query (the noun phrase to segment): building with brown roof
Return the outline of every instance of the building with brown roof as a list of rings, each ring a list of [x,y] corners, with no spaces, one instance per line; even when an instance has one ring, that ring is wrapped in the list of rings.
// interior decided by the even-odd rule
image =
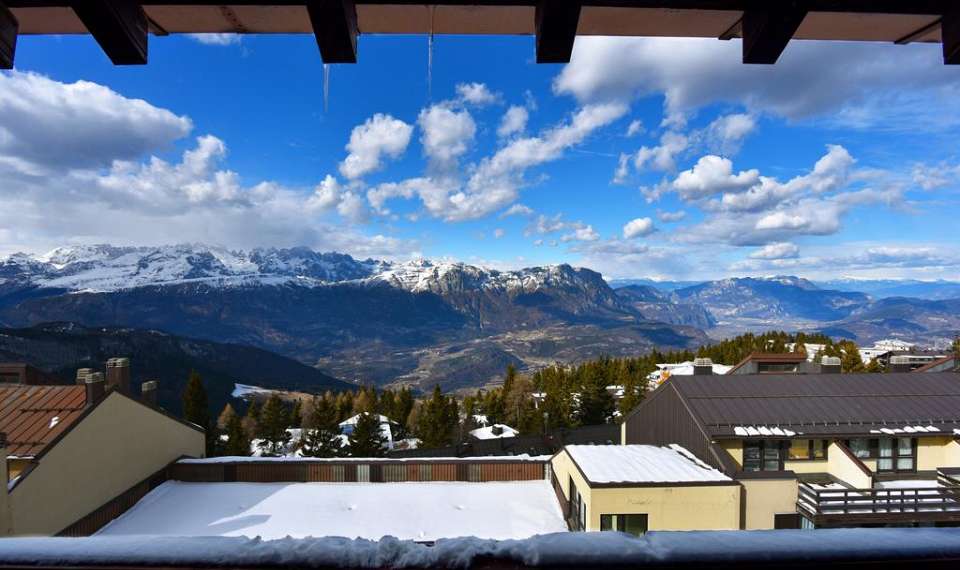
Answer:
[[[960,524],[960,393],[960,379],[955,373],[902,374],[783,374],[726,376],[692,376],[671,378],[626,417],[622,430],[623,444],[680,444],[709,465],[739,481],[743,489],[742,529],[758,529],[782,526],[828,527],[874,525]]]
[[[206,438],[201,428],[170,416],[160,409],[137,400],[117,389],[106,390],[101,374],[93,374],[81,385],[57,386],[0,386],[0,433],[6,434],[6,461],[2,464],[9,482],[0,504],[0,534],[27,535],[52,535],[60,532],[121,493],[181,457],[203,457]]]

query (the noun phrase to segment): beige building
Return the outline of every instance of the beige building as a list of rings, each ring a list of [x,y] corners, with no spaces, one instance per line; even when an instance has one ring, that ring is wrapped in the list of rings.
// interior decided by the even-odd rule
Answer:
[[[775,374],[770,372],[752,375],[673,377],[626,417],[622,430],[623,444],[680,445],[739,484],[741,501],[739,529],[851,527],[856,526],[952,526],[960,524],[960,377],[953,373],[903,374]],[[711,528],[701,522],[701,508],[691,520],[697,528]]]
[[[4,465],[10,484],[0,503],[0,535],[55,535],[180,457],[202,457],[205,449],[204,431],[198,427],[175,418],[153,406],[132,398],[119,388],[106,391],[100,374],[95,374],[82,385],[60,386],[0,386],[0,432],[6,435],[5,444],[7,459]]]
[[[605,446],[569,445],[557,454],[551,461],[555,488],[572,530],[592,531],[617,530],[639,535],[649,530],[735,530],[740,526],[741,486],[735,481],[678,446],[659,447],[648,445]]]

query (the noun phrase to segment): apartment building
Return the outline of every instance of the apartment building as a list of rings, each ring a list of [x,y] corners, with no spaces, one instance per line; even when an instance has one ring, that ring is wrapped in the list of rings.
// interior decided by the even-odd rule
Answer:
[[[674,377],[662,386],[627,417],[622,427],[623,444],[681,445],[707,464],[738,482],[742,489],[740,528],[753,529],[799,526],[805,527],[945,525],[960,524],[960,443],[960,379],[953,373],[903,374],[770,374]]]
[[[129,395],[129,362],[125,359],[112,359],[108,364],[106,381],[102,372],[85,371],[80,375],[84,383],[73,385],[0,385],[0,432],[5,436],[0,450],[5,454],[2,477],[8,482],[0,500],[0,535],[49,535],[58,533],[182,456],[203,457],[205,438],[202,428],[172,417],[154,406],[156,382],[146,383],[140,400]]]

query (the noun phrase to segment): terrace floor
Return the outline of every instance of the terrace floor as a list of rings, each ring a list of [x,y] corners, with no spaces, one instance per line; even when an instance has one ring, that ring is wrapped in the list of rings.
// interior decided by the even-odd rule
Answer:
[[[453,482],[401,483],[193,483],[168,481],[152,491],[130,510],[100,530],[97,535],[233,536],[260,537],[267,539],[335,536],[377,540],[385,536],[430,543],[440,538],[470,536],[494,539],[521,539],[538,534],[567,531],[567,527],[552,486],[546,481],[471,483]]]

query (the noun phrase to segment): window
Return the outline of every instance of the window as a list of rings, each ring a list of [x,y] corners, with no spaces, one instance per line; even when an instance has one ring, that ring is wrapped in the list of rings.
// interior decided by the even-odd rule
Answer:
[[[914,471],[916,464],[916,440],[908,437],[902,437],[900,438],[883,438],[879,440],[877,466],[877,471]]]
[[[571,476],[568,483],[569,495],[569,511],[568,516],[570,519],[572,529],[576,531],[585,531],[586,507],[578,490]]]
[[[847,445],[856,458],[865,459],[875,458],[877,455],[877,439],[858,438],[854,439],[848,440]]]
[[[744,442],[743,455],[743,471],[778,471],[783,470],[783,452],[784,442],[777,440],[749,440]]]
[[[818,440],[799,439],[790,441],[788,452],[788,460],[822,460],[826,458],[826,450],[828,446],[828,441],[824,440]]]
[[[794,460],[807,460],[811,458],[810,440],[794,440],[790,442],[789,459]]]
[[[812,458],[815,460],[822,460],[827,459],[827,450],[829,446],[829,442],[826,440],[811,440]]]
[[[631,534],[637,536],[644,534],[648,528],[648,514],[619,514],[615,515],[607,514],[601,514],[600,521],[601,531],[610,531],[614,530]]]

